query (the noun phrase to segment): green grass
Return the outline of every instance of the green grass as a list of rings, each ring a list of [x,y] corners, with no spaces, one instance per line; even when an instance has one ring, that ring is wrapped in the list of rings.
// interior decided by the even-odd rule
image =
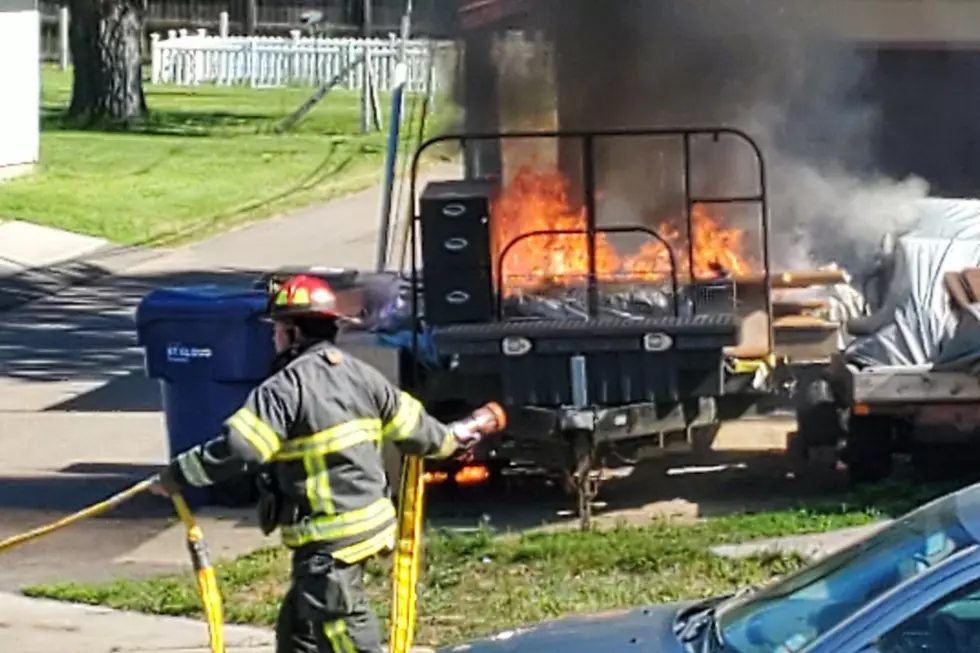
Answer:
[[[791,534],[805,534],[870,523],[884,516],[900,514],[935,495],[940,489],[886,486],[860,495],[828,499],[801,509],[722,517],[696,523],[657,521],[645,526],[622,526],[598,532],[542,532],[520,535],[496,535],[485,531],[470,536],[429,532],[417,643],[424,645],[447,645],[519,625],[562,616],[693,597],[704,597],[759,583],[798,569],[805,561],[796,555],[764,555],[736,561],[711,554],[712,545]],[[119,580],[103,585],[60,584],[27,588],[29,595],[160,614],[194,616],[202,614],[190,574],[141,580]],[[288,577],[288,553],[281,549],[268,549],[217,566],[229,622],[272,626]],[[389,596],[388,569],[385,562],[371,563],[367,589],[380,616],[387,617]]]
[[[101,237],[123,244],[170,244],[199,238],[247,221],[369,187],[381,181],[387,133],[359,134],[359,94],[334,90],[286,136],[273,133],[274,126],[311,96],[312,88],[255,89],[208,86],[189,88],[146,85],[150,119],[128,131],[86,131],[75,129],[61,118],[70,96],[71,75],[46,66],[42,70],[42,123],[40,168],[35,175],[4,184],[0,199],[0,215]],[[448,101],[440,101],[428,124],[430,134],[448,126],[454,115]],[[410,134],[403,133],[403,149],[414,147],[418,110]],[[389,115],[390,97],[381,97],[384,116]]]

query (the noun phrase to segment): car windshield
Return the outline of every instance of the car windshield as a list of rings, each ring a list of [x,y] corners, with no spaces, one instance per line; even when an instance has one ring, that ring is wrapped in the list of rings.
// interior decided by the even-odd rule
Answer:
[[[893,522],[870,537],[823,559],[763,590],[732,602],[719,611],[718,621],[726,643],[726,649],[740,653],[790,653],[799,650],[834,627],[863,606],[899,584],[917,575],[955,553],[978,542],[980,519],[980,486],[975,486],[926,505]]]

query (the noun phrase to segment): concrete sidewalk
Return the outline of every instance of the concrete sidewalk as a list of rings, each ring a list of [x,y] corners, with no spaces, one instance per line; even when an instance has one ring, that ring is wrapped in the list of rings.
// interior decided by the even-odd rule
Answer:
[[[165,651],[169,653],[209,653],[207,626],[202,621],[186,618],[147,615],[0,593],[0,650],[21,653],[120,653]],[[275,639],[273,630],[233,625],[224,625],[226,653],[274,653]],[[431,653],[434,649],[414,646],[411,653]]]
[[[163,254],[161,251],[114,245],[104,240],[20,221],[0,219],[0,311],[6,311],[57,293],[72,286],[91,282]]]
[[[58,229],[16,220],[0,220],[0,275],[17,273],[26,269],[52,265],[98,252],[111,246],[108,241]]]
[[[737,544],[721,545],[711,548],[714,554],[735,559],[766,554],[797,554],[809,559],[818,559],[832,554],[845,548],[887,526],[892,520],[883,520],[867,525],[844,528],[830,532],[762,539]]]
[[[67,651],[74,653],[121,653],[157,651],[172,653],[205,653],[209,652],[207,627],[203,622],[191,619],[144,615],[94,607],[0,593],[0,650],[21,653],[53,653]],[[239,626],[225,626],[227,653],[274,653],[274,635],[270,630]]]

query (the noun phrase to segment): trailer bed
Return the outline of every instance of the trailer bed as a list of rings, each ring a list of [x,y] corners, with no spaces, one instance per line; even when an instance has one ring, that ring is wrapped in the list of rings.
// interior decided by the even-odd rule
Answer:
[[[933,370],[930,365],[922,366],[891,366],[875,367],[851,372],[852,403],[867,405],[923,403],[980,403],[980,379],[968,373]]]

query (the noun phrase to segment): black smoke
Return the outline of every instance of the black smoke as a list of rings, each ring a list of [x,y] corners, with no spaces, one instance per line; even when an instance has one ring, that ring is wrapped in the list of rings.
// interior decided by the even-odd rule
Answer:
[[[868,58],[858,46],[828,39],[798,10],[803,0],[727,0],[707,3],[672,0],[538,0],[535,11],[526,15],[509,38],[498,35],[494,58],[503,127],[522,126],[540,115],[558,110],[562,129],[658,128],[725,125],[744,129],[762,146],[768,165],[774,263],[783,268],[837,261],[855,267],[885,234],[907,219],[907,200],[925,195],[925,185],[917,180],[900,182],[878,175],[871,151],[879,119],[878,108],[866,98]],[[683,211],[681,154],[678,141],[633,138],[602,145],[597,150],[599,183],[609,220],[658,223]],[[757,173],[753,159],[740,144],[724,139],[720,143],[695,142],[692,182],[696,194],[752,193]],[[731,219],[755,223],[754,213],[734,211]],[[482,100],[476,97],[466,99],[467,107]]]

